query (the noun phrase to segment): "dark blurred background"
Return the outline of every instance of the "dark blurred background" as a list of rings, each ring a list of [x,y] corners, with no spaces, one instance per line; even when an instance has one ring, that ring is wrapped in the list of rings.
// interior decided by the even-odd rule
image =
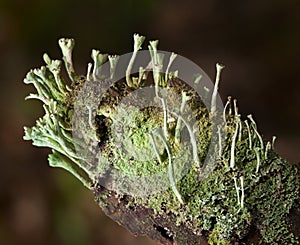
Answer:
[[[146,239],[133,237],[125,230],[105,217],[93,200],[93,195],[81,185],[78,181],[65,171],[48,167],[47,160],[48,149],[34,148],[31,143],[22,141],[24,125],[31,126],[43,112],[40,103],[36,101],[29,101],[25,103],[24,98],[34,88],[24,85],[22,81],[29,69],[43,65],[42,56],[45,51],[53,58],[62,58],[56,41],[61,37],[74,37],[77,43],[74,53],[74,59],[77,72],[84,74],[89,61],[91,49],[96,48],[104,52],[123,54],[132,50],[132,35],[136,32],[146,35],[148,39],[159,39],[161,50],[174,51],[192,60],[204,69],[212,79],[215,74],[215,63],[220,62],[226,65],[222,78],[220,92],[224,101],[230,94],[238,99],[240,112],[245,115],[253,113],[264,136],[269,139],[275,134],[278,138],[275,149],[292,163],[297,163],[300,159],[300,112],[300,71],[300,2],[296,0],[248,1],[194,1],[122,0],[118,1],[74,0],[55,0],[49,1],[27,0],[0,0],[0,101],[1,115],[0,134],[1,152],[0,173],[0,244],[102,244],[109,245],[154,244]]]

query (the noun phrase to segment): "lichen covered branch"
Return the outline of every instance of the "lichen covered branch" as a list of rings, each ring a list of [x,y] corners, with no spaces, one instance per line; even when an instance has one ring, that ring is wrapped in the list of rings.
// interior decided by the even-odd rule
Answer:
[[[124,225],[133,233],[145,234],[158,241],[167,244],[232,244],[236,242],[242,244],[299,244],[299,231],[290,215],[300,218],[300,179],[299,168],[290,164],[274,151],[274,137],[271,143],[262,137],[251,114],[245,121],[238,112],[237,101],[229,98],[223,111],[218,111],[217,96],[222,66],[218,65],[215,85],[212,94],[210,108],[206,107],[194,89],[176,76],[177,72],[171,72],[172,64],[177,55],[171,54],[165,74],[162,74],[163,56],[157,51],[157,41],[150,42],[149,48],[151,56],[152,77],[144,75],[149,71],[141,67],[138,78],[131,77],[132,68],[144,40],[143,36],[134,34],[134,49],[123,79],[108,87],[97,107],[92,108],[83,101],[83,109],[80,113],[88,119],[87,126],[91,131],[86,132],[95,146],[86,145],[100,152],[106,164],[90,164],[76,149],[81,142],[76,141],[73,136],[74,130],[72,122],[74,115],[74,105],[78,95],[84,87],[85,82],[92,82],[93,86],[104,86],[106,80],[113,80],[120,57],[107,55],[93,49],[92,56],[94,63],[89,64],[86,76],[76,76],[72,61],[73,39],[62,39],[58,42],[62,50],[64,63],[70,82],[66,82],[61,73],[62,61],[51,59],[48,55],[44,55],[46,66],[31,70],[27,75],[24,82],[35,86],[37,94],[31,94],[26,98],[40,100],[43,104],[45,115],[36,121],[36,125],[32,127],[25,127],[25,140],[31,140],[34,145],[53,149],[49,157],[50,166],[66,169],[78,179],[88,188],[94,191],[96,200],[109,216]],[[136,196],[106,188],[103,183],[109,182],[110,177],[114,177],[116,170],[126,176],[146,177],[166,171],[167,179],[163,190],[142,196]],[[141,108],[145,96],[139,97],[133,93],[133,100],[127,105],[121,103],[122,99],[134,92],[142,91],[147,81],[154,89],[153,105]],[[214,127],[218,138],[212,148],[217,157],[213,161],[214,168],[206,178],[199,178],[207,165],[205,161],[209,153]],[[110,66],[110,77],[104,77],[100,70],[108,59]],[[223,120],[217,124],[211,119],[220,114]],[[195,81],[200,87],[202,77],[198,73]],[[161,91],[168,91],[167,96],[162,96]],[[186,109],[190,109],[190,115],[185,114]],[[89,92],[89,96],[93,96],[94,90]],[[204,87],[204,94],[210,90]],[[142,216],[145,223],[139,221]]]

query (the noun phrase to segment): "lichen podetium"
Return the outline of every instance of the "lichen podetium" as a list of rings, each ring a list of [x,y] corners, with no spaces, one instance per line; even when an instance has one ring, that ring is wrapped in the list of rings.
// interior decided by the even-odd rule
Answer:
[[[52,60],[47,54],[43,55],[46,66],[30,71],[23,82],[35,85],[38,94],[30,94],[26,99],[38,99],[42,101],[45,113],[32,128],[25,127],[25,140],[32,140],[33,145],[52,148],[52,153],[48,158],[50,166],[64,168],[75,176],[89,189],[94,190],[96,199],[103,208],[112,204],[105,200],[115,192],[110,190],[98,192],[100,180],[107,179],[113,168],[127,176],[146,176],[166,170],[168,178],[168,187],[163,191],[143,196],[130,196],[125,193],[117,193],[116,197],[121,204],[126,199],[125,208],[129,209],[140,207],[153,211],[152,215],[160,221],[172,217],[174,225],[158,229],[156,224],[151,228],[166,231],[164,235],[175,244],[197,244],[182,235],[179,230],[190,230],[195,236],[204,237],[207,244],[232,244],[236,242],[248,244],[253,241],[257,244],[300,244],[288,217],[293,209],[299,214],[300,207],[299,203],[300,179],[299,168],[290,164],[274,151],[274,142],[269,142],[263,139],[252,116],[244,118],[239,114],[236,101],[229,98],[223,111],[218,111],[215,101],[222,66],[217,65],[217,76],[215,88],[212,94],[211,108],[207,108],[194,90],[177,76],[177,71],[171,72],[170,67],[177,55],[172,54],[165,75],[160,68],[163,63],[157,49],[157,41],[150,42],[149,48],[152,59],[152,72],[140,66],[138,74],[130,74],[137,54],[145,38],[136,34],[134,38],[134,51],[123,78],[108,87],[95,111],[87,104],[80,113],[88,117],[88,138],[97,141],[96,146],[86,146],[97,150],[106,161],[96,165],[88,165],[84,154],[78,154],[77,149],[81,147],[72,134],[74,130],[73,120],[75,103],[86,81],[91,80],[101,86],[102,78],[97,75],[106,61],[110,64],[110,80],[114,77],[119,57],[102,54],[96,50],[92,51],[93,65],[89,63],[87,75],[76,75],[72,61],[73,39],[60,39],[59,43],[63,54],[63,61]],[[153,85],[154,100],[159,107],[151,106],[141,109],[134,103],[127,106],[117,106],[122,99],[149,85]],[[223,120],[217,127],[219,136],[214,150],[218,153],[214,163],[214,169],[204,178],[199,179],[212,137],[211,129],[216,126],[210,119],[219,113]],[[68,85],[61,71],[63,62],[70,80]],[[184,117],[188,106],[191,116],[194,120],[193,124]],[[132,148],[138,149],[141,154],[132,155],[124,154]],[[178,179],[178,174],[185,169],[186,164],[190,166],[182,178]],[[257,239],[252,241],[249,236],[254,229]],[[87,96],[92,97],[95,91],[90,90]],[[184,140],[179,136],[183,131],[186,136]],[[198,84],[201,77],[196,77],[194,82]],[[164,91],[168,91],[168,97],[163,96]]]

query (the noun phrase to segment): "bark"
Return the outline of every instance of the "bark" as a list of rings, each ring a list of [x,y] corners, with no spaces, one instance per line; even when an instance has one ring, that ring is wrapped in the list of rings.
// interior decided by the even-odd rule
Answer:
[[[93,190],[97,202],[106,215],[129,231],[135,236],[146,236],[161,244],[172,245],[208,245],[207,234],[195,234],[190,229],[183,225],[179,226],[179,227],[175,225],[175,220],[174,215],[156,215],[153,210],[139,205],[128,205],[128,203],[133,201],[132,197],[128,196],[119,197],[115,192],[112,192],[100,186],[96,186]],[[234,243],[237,244],[254,244],[269,245],[266,243],[260,243],[262,237],[258,228],[253,224],[246,237],[239,242]],[[289,215],[289,219],[291,226],[291,230],[296,236],[300,237],[300,212],[295,209],[292,209]]]

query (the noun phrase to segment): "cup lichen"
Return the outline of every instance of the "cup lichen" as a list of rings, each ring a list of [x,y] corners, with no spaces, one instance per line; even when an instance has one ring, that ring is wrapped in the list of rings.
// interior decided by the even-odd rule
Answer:
[[[175,53],[171,56],[166,74],[161,74],[162,59],[157,52],[157,41],[150,42],[153,65],[153,79],[157,100],[162,99],[161,89],[172,90],[182,101],[178,100],[177,111],[170,111],[170,105],[164,99],[159,101],[164,104],[163,109],[151,107],[141,110],[134,104],[130,108],[116,107],[122,97],[143,86],[148,79],[145,75],[145,69],[141,67],[139,77],[131,77],[130,73],[138,51],[145,38],[136,34],[133,54],[126,72],[126,79],[119,81],[103,96],[104,102],[97,108],[96,117],[92,118],[91,107],[85,109],[90,118],[90,127],[94,129],[98,142],[99,149],[108,160],[107,165],[102,167],[108,171],[111,165],[127,175],[144,176],[159,172],[168,167],[169,171],[170,188],[163,192],[136,198],[127,206],[140,205],[152,209],[156,215],[164,217],[171,215],[175,217],[177,226],[185,226],[196,234],[206,236],[209,244],[231,244],[242,241],[255,226],[262,242],[269,244],[299,244],[299,240],[291,230],[288,216],[293,208],[299,208],[300,177],[298,168],[290,164],[275,152],[273,143],[264,141],[252,116],[242,121],[237,110],[236,100],[228,99],[223,113],[223,122],[218,127],[218,134],[225,133],[224,143],[219,136],[217,147],[218,157],[215,161],[215,169],[207,177],[199,180],[199,169],[203,166],[211,139],[211,130],[214,126],[211,119],[217,111],[216,101],[217,85],[214,91],[210,111],[205,107],[200,98],[196,96],[194,91],[176,76],[176,71],[169,74],[170,65],[176,57]],[[32,70],[27,75],[24,82],[35,86],[38,94],[30,94],[27,98],[40,99],[44,103],[45,115],[37,121],[35,126],[31,128],[25,127],[25,140],[32,140],[34,145],[51,148],[53,153],[49,155],[50,166],[63,168],[75,175],[88,189],[94,189],[101,177],[94,168],[82,164],[83,159],[76,152],[76,144],[72,137],[72,117],[74,113],[74,102],[85,81],[89,79],[97,80],[101,66],[108,58],[111,65],[111,77],[114,74],[119,57],[104,55],[93,49],[92,56],[95,65],[90,65],[87,77],[76,75],[72,62],[73,39],[60,39],[59,44],[63,53],[63,59],[71,84],[67,85],[61,74],[61,61],[51,60],[48,55],[44,55],[46,66]],[[192,116],[195,120],[195,124],[191,125],[182,117],[186,105],[191,108]],[[130,151],[130,146],[141,149],[142,155],[123,155],[124,150]],[[180,180],[176,177],[186,163],[192,166]],[[187,129],[189,139],[180,139],[179,132]],[[217,65],[217,82],[219,83],[222,66]],[[161,128],[160,133],[149,135],[149,131]],[[182,164],[174,167],[172,161],[177,158]],[[155,157],[147,161],[139,161],[150,155]],[[193,157],[188,156],[188,150],[191,145]],[[109,205],[103,202],[103,206]]]

